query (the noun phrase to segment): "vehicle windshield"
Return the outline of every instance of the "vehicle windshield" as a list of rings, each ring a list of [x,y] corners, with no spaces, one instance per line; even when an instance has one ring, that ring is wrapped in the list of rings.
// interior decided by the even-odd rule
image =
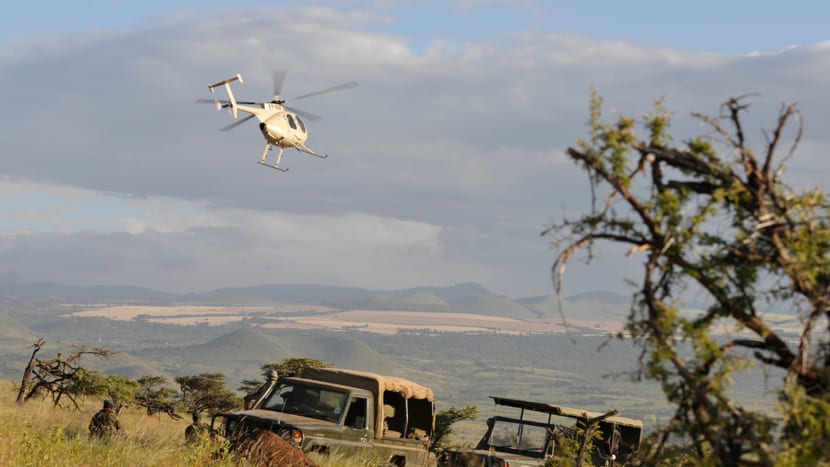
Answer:
[[[529,457],[543,458],[547,452],[550,440],[549,429],[542,424],[531,424],[527,422],[521,423],[517,421],[500,419],[496,418],[489,433],[487,444],[495,450],[513,453]]]
[[[345,406],[346,398],[346,393],[339,390],[296,382],[281,382],[274,389],[260,408],[268,410],[300,415],[312,418],[334,422],[338,422]]]

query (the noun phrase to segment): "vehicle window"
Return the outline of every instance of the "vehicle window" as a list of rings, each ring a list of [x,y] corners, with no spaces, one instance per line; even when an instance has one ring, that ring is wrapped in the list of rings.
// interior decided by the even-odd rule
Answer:
[[[306,133],[306,128],[304,122],[300,117],[301,116],[297,115],[295,116],[297,123],[298,123],[300,128],[303,133]]]
[[[284,410],[286,400],[293,394],[294,386],[293,384],[288,384],[282,383],[277,386],[261,407],[268,410],[280,411]]]
[[[349,407],[348,412],[346,416],[345,423],[346,426],[357,429],[366,429],[366,416],[367,402],[365,398],[352,398]]]
[[[345,409],[346,393],[342,391],[294,382],[285,382],[277,385],[261,407],[265,409],[295,414],[327,421],[337,422]]]
[[[518,453],[529,456],[536,457],[543,456],[547,449],[547,445],[549,440],[548,431],[545,427],[518,423],[498,419],[495,423],[491,432],[490,443],[495,450],[505,450]]]
[[[297,127],[293,117],[292,114],[286,114],[287,119],[289,124],[292,129],[297,129]]]

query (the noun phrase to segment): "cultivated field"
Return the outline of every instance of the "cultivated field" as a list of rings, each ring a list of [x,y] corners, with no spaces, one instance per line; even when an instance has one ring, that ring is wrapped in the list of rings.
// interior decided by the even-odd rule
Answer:
[[[357,310],[341,311],[330,307],[308,304],[265,307],[235,306],[99,306],[66,314],[65,317],[100,318],[121,321],[141,320],[152,323],[188,326],[203,325],[216,326],[244,320],[255,320],[255,325],[269,329],[299,329],[336,331],[341,330],[355,330],[385,334],[394,334],[403,330],[425,330],[437,332],[478,332],[512,334],[545,333],[555,333],[566,332],[561,321],[552,319],[536,320],[521,320],[503,317],[470,313],[451,313],[416,311],[382,310]],[[615,331],[619,324],[611,322],[594,322],[574,321],[571,325],[595,329],[599,334]]]

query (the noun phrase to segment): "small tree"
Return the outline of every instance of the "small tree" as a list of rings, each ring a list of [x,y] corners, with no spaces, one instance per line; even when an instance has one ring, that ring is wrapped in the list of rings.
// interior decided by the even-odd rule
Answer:
[[[333,365],[317,359],[309,358],[285,358],[279,362],[265,364],[260,367],[263,374],[267,374],[274,369],[280,377],[291,377],[300,376],[302,372],[305,368],[331,368]],[[242,380],[241,386],[237,389],[247,394],[254,394],[265,382],[257,379]]]
[[[168,386],[169,382],[168,377],[161,375],[152,376],[146,375],[137,380],[137,387],[134,392],[134,400],[137,405],[145,408],[148,415],[153,415],[157,413],[165,413],[172,418],[177,420],[183,418],[175,412],[178,401],[176,398],[178,392],[174,389]]]
[[[439,452],[449,448],[449,439],[453,432],[452,425],[460,421],[474,419],[478,414],[478,407],[467,405],[462,408],[451,407],[446,410],[436,412],[435,423],[435,428],[430,446],[430,451]]]
[[[46,343],[42,338],[38,338],[38,340],[32,345],[33,349],[32,353],[23,374],[17,396],[15,401],[19,404],[24,404],[24,397],[31,382],[32,374],[34,370],[35,362],[35,358],[38,353]]]
[[[634,119],[621,115],[612,124],[601,121],[601,99],[594,93],[591,103],[590,139],[566,150],[568,156],[588,173],[594,210],[576,219],[566,219],[543,233],[555,237],[554,245],[559,251],[552,267],[554,287],[559,295],[566,263],[580,250],[591,251],[597,241],[628,245],[630,257],[642,256],[642,273],[624,332],[617,337],[633,339],[642,349],[638,375],[658,381],[675,409],[674,417],[660,432],[653,445],[649,462],[657,461],[668,445],[687,441],[696,460],[711,465],[770,464],[804,465],[830,461],[830,424],[825,416],[830,412],[830,241],[830,204],[820,189],[809,189],[799,194],[783,183],[784,162],[793,155],[802,135],[800,114],[794,105],[782,105],[773,128],[758,151],[748,141],[742,117],[748,106],[743,98],[728,99],[717,116],[692,114],[711,130],[715,141],[725,149],[719,154],[709,137],[694,138],[674,147],[668,129],[672,118],[659,100],[653,113],[645,117],[646,141],[637,138]],[[756,364],[767,365],[784,373],[778,418],[769,410],[748,410],[728,392],[733,373]],[[793,316],[802,324],[796,342],[790,341],[772,325],[765,311]],[[706,295],[710,302],[706,310],[694,315],[681,313],[682,298],[689,290]],[[780,147],[785,144],[787,124],[798,123],[782,156]],[[725,325],[737,332],[724,336],[716,331]]]
[[[225,375],[221,373],[206,372],[193,376],[176,376],[175,381],[179,384],[182,400],[182,404],[187,411],[226,411],[239,407],[241,402],[239,397],[225,387]]]
[[[89,347],[82,345],[73,345],[71,353],[65,358],[59,351],[54,359],[38,359],[34,356],[43,344],[37,345],[29,364],[24,372],[23,386],[27,388],[26,396],[22,399],[24,403],[34,397],[51,397],[54,407],[70,407],[80,411],[79,403],[85,396],[102,394],[107,388],[106,377],[102,374],[94,370],[88,370],[81,366],[82,357],[90,355],[106,358],[118,352],[101,347]]]

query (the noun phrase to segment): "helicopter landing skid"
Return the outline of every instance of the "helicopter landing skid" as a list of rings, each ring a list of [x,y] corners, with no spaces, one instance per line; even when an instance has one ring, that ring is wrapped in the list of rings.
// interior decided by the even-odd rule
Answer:
[[[258,161],[257,163],[271,168],[282,172],[287,172],[290,170],[287,168],[282,168],[278,166],[262,161]]]

